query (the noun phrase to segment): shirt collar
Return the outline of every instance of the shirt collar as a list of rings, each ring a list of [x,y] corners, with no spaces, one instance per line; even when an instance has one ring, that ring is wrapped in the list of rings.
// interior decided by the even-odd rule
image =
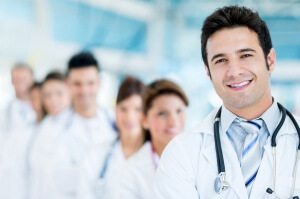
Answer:
[[[230,111],[223,105],[222,107],[221,118],[221,133],[224,134],[225,134],[227,130],[228,130],[230,126],[237,116]]]
[[[271,106],[259,117],[257,118],[262,118],[265,123],[270,134],[272,137],[272,135],[276,128],[279,122],[281,113],[280,112],[279,108],[276,101],[274,100]],[[240,118],[230,111],[223,105],[222,107],[221,120],[221,133],[226,133],[232,123],[235,119],[236,118]]]
[[[271,137],[276,128],[279,122],[281,113],[278,106],[276,101],[274,100],[270,108],[265,111],[260,117],[261,118],[262,118],[265,123],[267,127],[269,134],[270,132]]]

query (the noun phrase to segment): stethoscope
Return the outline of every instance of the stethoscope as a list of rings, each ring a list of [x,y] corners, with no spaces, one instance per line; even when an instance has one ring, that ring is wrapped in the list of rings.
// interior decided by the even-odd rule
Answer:
[[[273,134],[271,140],[271,144],[273,152],[273,161],[274,169],[273,173],[274,177],[273,185],[273,189],[269,188],[265,191],[268,193],[280,199],[290,199],[288,198],[296,199],[300,197],[296,196],[293,196],[295,189],[296,173],[298,162],[300,155],[300,129],[298,124],[292,114],[279,103],[278,102],[278,106],[281,112],[282,112],[282,116],[280,121]],[[293,177],[293,181],[292,190],[289,197],[283,197],[276,194],[276,186],[275,188],[276,180],[276,137],[284,122],[286,118],[286,115],[288,115],[292,121],[297,131],[297,132],[299,139],[298,151],[296,159],[294,166]],[[227,190],[230,186],[228,182],[226,180],[226,174],[225,167],[220,138],[219,130],[219,126],[221,114],[221,112],[222,106],[218,111],[215,117],[214,124],[214,136],[216,152],[217,161],[218,169],[218,175],[215,181],[214,187],[216,192],[216,193],[220,194],[223,191]]]
[[[99,176],[99,177],[102,181],[105,177],[105,173],[106,174],[109,163],[114,151],[115,147],[119,140],[119,136],[115,141],[113,141],[111,145],[109,150],[104,159],[104,162],[101,170]]]
[[[115,148],[118,142],[119,142],[119,138],[118,138],[112,142],[108,151],[104,159],[104,161],[101,169],[99,175],[95,184],[95,192],[97,196],[101,198],[103,195],[105,188],[106,183],[106,179],[105,177],[107,173],[108,167],[111,162],[111,159],[115,150]]]

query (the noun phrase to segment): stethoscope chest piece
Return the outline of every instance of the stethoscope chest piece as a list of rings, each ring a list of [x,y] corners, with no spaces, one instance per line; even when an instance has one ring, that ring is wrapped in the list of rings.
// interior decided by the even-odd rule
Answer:
[[[214,187],[216,192],[216,193],[220,194],[221,192],[226,190],[230,187],[229,183],[225,180],[225,173],[223,172],[221,172],[217,177],[215,181]]]

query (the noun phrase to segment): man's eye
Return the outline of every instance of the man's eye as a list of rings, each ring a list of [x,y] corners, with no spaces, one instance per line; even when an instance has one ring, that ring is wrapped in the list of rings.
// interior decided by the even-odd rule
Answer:
[[[215,64],[221,63],[227,61],[224,59],[220,59],[216,61]]]
[[[160,116],[162,116],[166,115],[166,112],[162,111],[160,112],[158,112],[159,117]]]
[[[251,57],[253,55],[249,54],[245,54],[240,57],[242,58]]]

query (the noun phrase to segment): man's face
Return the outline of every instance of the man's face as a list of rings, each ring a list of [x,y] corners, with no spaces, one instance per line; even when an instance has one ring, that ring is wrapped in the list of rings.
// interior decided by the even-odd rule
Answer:
[[[29,94],[29,90],[33,83],[33,78],[32,74],[30,70],[25,68],[15,68],[12,72],[11,76],[12,80],[12,83],[14,87],[16,95],[19,98],[27,98],[25,97]]]
[[[68,82],[68,83],[71,93],[74,105],[75,106],[81,109],[85,109],[95,105],[97,100],[97,95],[100,83],[100,78],[99,80],[98,72],[96,68],[91,66],[91,67],[80,68],[76,69],[71,69],[69,73]]]
[[[207,74],[210,76],[214,87],[217,93],[223,101],[224,105],[230,110],[238,110],[251,107],[257,104],[266,102],[271,98],[270,83],[270,75],[274,68],[276,57],[274,49],[272,49],[268,55],[266,60],[258,39],[257,34],[245,27],[237,27],[235,28],[225,28],[214,33],[208,40],[206,48],[207,48],[207,57],[209,66],[209,70],[206,65]],[[267,63],[269,66],[269,71],[267,68]]]

